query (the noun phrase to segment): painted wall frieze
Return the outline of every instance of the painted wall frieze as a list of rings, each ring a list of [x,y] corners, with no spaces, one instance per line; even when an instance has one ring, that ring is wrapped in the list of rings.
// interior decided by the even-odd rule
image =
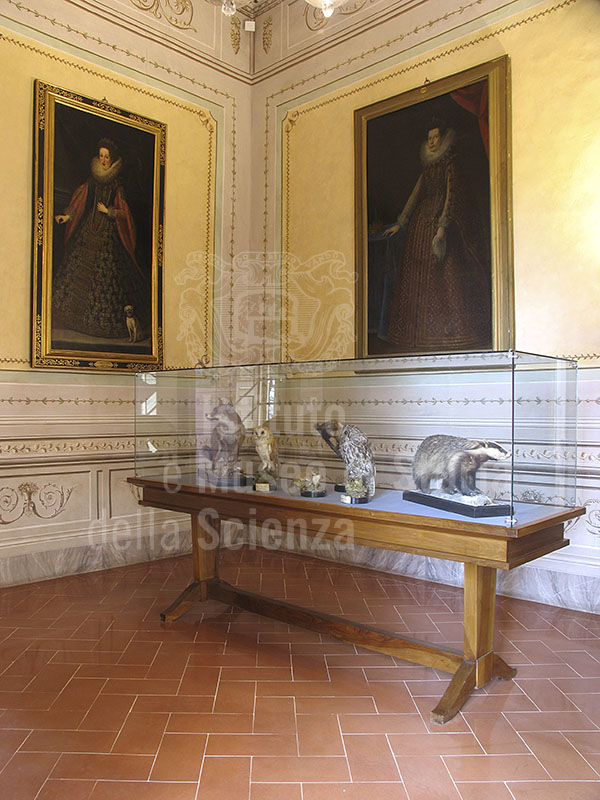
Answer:
[[[29,442],[22,441],[18,442],[9,442],[5,441],[0,443],[0,456],[30,456],[63,455],[105,453],[134,453],[134,439],[110,440],[75,440],[61,441],[57,439],[52,440]]]
[[[241,43],[241,23],[239,17],[235,15],[231,17],[230,28],[230,37],[233,50],[236,55],[238,54],[240,49]]]
[[[268,16],[265,20],[263,24],[262,35],[262,46],[265,53],[268,54],[270,51],[272,45],[273,35],[273,21],[272,16]]]
[[[585,520],[586,527],[588,532],[600,540],[600,498],[595,498],[584,502],[587,510]],[[600,541],[598,543],[600,547]]]
[[[50,483],[41,486],[32,482],[26,482],[21,484],[16,488],[5,486],[0,487],[0,524],[5,525],[13,523],[25,516],[34,517],[44,520],[55,518],[63,511],[75,487],[67,488]]]

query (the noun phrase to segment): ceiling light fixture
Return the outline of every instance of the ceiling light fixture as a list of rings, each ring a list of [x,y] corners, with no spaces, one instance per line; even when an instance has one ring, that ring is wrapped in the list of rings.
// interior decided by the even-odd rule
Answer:
[[[209,0],[207,1],[221,6],[221,10],[224,15],[229,17],[235,14],[236,10],[247,5],[254,5],[256,8],[257,0]],[[331,17],[335,9],[341,6],[349,0],[306,0],[306,2],[321,12],[325,18]]]
[[[348,0],[306,0],[307,3],[321,11],[324,17],[328,18],[332,16],[336,8],[344,4]]]
[[[247,7],[253,7],[255,10],[258,6],[259,0],[207,0],[207,2],[213,5],[220,6],[222,12],[225,16],[230,17],[234,15],[237,10]],[[175,2],[175,0],[170,0],[170,2]]]

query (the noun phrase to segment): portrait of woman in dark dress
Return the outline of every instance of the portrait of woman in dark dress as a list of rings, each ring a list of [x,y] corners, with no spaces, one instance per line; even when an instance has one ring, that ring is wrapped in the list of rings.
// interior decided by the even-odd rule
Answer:
[[[397,268],[397,275],[391,307],[387,339],[398,350],[404,352],[484,349],[491,346],[491,290],[490,273],[481,226],[455,145],[456,133],[439,119],[432,119],[427,127],[426,136],[420,148],[421,173],[395,224],[386,229],[387,236],[394,236],[403,228],[406,236]]]
[[[148,280],[136,257],[136,226],[125,196],[123,180],[123,160],[114,141],[105,137],[99,141],[96,154],[91,158],[89,178],[76,188],[66,209],[55,216],[55,222],[64,228],[64,257],[54,273],[52,303],[53,329],[65,329],[97,338],[136,342],[144,340],[149,335],[150,306]]]

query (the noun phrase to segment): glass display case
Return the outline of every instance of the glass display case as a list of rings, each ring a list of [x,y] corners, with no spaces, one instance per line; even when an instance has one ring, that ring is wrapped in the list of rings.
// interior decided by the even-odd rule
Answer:
[[[190,514],[193,580],[160,616],[166,621],[176,620],[196,602],[210,599],[338,638],[348,642],[454,675],[429,718],[439,724],[454,717],[474,687],[481,688],[495,678],[510,679],[516,672],[493,648],[496,569],[511,570],[568,545],[564,525],[585,511],[575,506],[576,371],[574,362],[510,351],[454,355],[241,366],[140,374],[136,378],[136,476],[127,480],[137,488],[142,505]],[[249,547],[293,549],[298,540],[303,551],[327,540],[337,556],[352,560],[355,547],[406,553],[463,563],[464,652],[408,637],[254,592],[221,579],[219,551],[230,525],[243,526]]]
[[[491,517],[494,525],[511,527],[531,518],[539,506],[568,507],[575,505],[577,377],[576,361],[512,351],[222,367],[139,373],[135,376],[135,477],[162,481],[176,492],[179,485],[224,487],[243,493],[269,492],[279,496],[304,496],[328,505],[363,502],[373,509],[456,519],[462,516]],[[353,471],[357,462],[361,464],[356,484]]]

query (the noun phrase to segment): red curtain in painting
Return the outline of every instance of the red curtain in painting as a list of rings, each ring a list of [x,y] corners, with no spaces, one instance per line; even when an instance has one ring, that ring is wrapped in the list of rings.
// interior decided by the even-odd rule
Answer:
[[[485,80],[451,92],[452,98],[462,107],[478,117],[479,126],[486,153],[489,160],[489,136],[488,113],[488,82]]]

